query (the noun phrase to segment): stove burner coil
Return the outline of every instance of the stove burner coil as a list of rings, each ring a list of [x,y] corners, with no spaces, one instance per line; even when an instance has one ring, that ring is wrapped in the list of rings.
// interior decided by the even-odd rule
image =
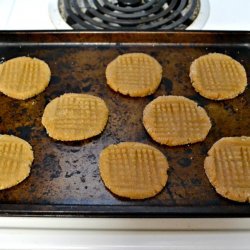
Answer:
[[[129,31],[138,30],[184,30],[192,23],[198,14],[200,5],[199,0],[59,0],[59,9],[62,16],[73,29],[84,30],[125,30]]]

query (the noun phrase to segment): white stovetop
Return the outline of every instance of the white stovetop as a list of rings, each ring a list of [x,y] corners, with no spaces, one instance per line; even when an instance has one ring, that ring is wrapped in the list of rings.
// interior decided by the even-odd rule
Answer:
[[[250,250],[250,218],[240,219],[156,219],[111,219],[73,218],[0,218],[0,249],[16,249],[20,250],[37,249],[76,249],[107,250],[126,249],[147,250],[225,250]],[[228,230],[233,227],[235,230]]]
[[[227,249],[244,250],[250,249],[250,218],[222,219],[104,219],[36,218],[0,217],[0,249],[99,249],[134,249],[195,250],[208,250],[212,249],[217,250]],[[52,22],[48,10],[49,6],[53,0],[0,0],[0,30],[51,30],[56,28]],[[208,15],[203,21],[202,30],[250,30],[250,0],[201,0],[205,9],[209,9]],[[63,29],[68,26],[61,25]]]
[[[53,7],[58,0],[0,0],[0,30],[40,30],[47,29],[52,30],[56,28],[52,21],[48,11],[49,5]],[[250,7],[250,0],[200,0],[202,5],[206,10],[209,9],[208,13],[208,17],[202,25],[202,30],[250,30],[250,17],[249,13]],[[62,29],[68,29],[68,26],[63,24],[58,26]],[[194,26],[195,29],[200,29],[200,26]]]

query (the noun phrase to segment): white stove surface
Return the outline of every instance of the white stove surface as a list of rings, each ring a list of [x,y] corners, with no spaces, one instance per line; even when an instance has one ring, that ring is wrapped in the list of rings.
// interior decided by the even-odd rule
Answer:
[[[55,6],[57,6],[57,0],[0,0],[0,30],[43,30],[66,29],[71,29],[61,18],[58,14]],[[216,30],[250,30],[250,17],[249,13],[250,7],[250,0],[200,0],[201,4],[201,15],[189,29]],[[57,21],[52,20],[51,15],[52,11],[57,17]]]
[[[231,250],[243,250],[250,249],[250,218],[220,219],[122,219],[73,218],[38,218],[0,217],[0,249],[99,249],[134,249],[199,250],[220,250],[224,249]],[[0,0],[0,30],[42,30],[69,29],[71,28],[58,17],[57,22],[51,20],[51,11],[57,12],[55,8],[57,0]],[[250,0],[201,0],[201,12],[205,12],[193,24],[189,29],[215,30],[250,30]]]
[[[69,249],[113,250],[120,249],[132,249],[143,250],[147,249],[162,250],[212,250],[250,250],[250,218],[238,219],[154,219],[115,219],[77,218],[10,218],[4,217],[0,219],[0,249]]]

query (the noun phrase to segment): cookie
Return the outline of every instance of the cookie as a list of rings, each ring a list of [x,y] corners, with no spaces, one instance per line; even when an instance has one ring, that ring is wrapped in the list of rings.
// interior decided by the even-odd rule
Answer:
[[[49,66],[43,61],[36,58],[24,57],[19,57],[12,59],[0,64],[0,91],[6,95],[15,99],[24,100],[32,97],[44,91],[48,85],[51,77],[51,72]]]
[[[28,177],[30,172],[31,166],[34,159],[32,148],[30,144],[22,139],[14,136],[6,135],[0,135],[0,190],[6,189],[14,186],[18,184]]]
[[[94,96],[85,94],[81,94],[69,93],[56,98],[49,103],[46,107],[43,114],[42,119],[42,124],[46,129],[49,136],[57,140],[66,141],[73,141],[86,139],[100,134],[103,130],[106,124],[108,119],[108,115],[109,111],[105,103],[101,98]]]
[[[125,142],[115,145],[111,145],[107,147],[101,152],[99,161],[100,173],[102,179],[105,185],[110,191],[119,196],[134,199],[143,199],[155,196],[155,195],[161,191],[166,184],[168,178],[167,171],[169,167],[166,157],[158,150],[151,146],[145,144],[133,142]]]
[[[190,69],[190,76],[192,84],[196,91],[200,93],[204,97],[214,100],[221,100],[230,99],[235,97],[242,93],[245,89],[247,85],[247,79],[246,72],[243,66],[238,62],[229,56],[223,54],[217,53],[210,53],[210,54],[202,56],[192,62]]]
[[[127,53],[119,56],[107,65],[106,72],[107,83],[113,90],[120,93],[124,95],[128,95],[132,97],[143,97],[151,94],[155,92],[159,85],[161,81],[162,75],[162,68],[158,61],[152,57],[146,54],[142,53]]]
[[[160,96],[148,104],[145,108],[143,112],[143,123],[145,128],[149,134],[156,142],[170,146],[183,145],[196,142],[203,141],[206,137],[211,127],[211,123],[209,118],[206,112],[203,108],[198,106],[197,103],[187,98],[180,96]]]
[[[228,199],[240,202],[250,202],[250,137],[224,137],[215,143],[208,152],[208,155],[205,160],[204,165],[205,171],[208,178],[210,182],[219,194]]]

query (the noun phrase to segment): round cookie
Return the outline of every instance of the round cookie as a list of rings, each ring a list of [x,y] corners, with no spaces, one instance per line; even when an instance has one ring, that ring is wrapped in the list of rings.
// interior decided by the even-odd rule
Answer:
[[[155,196],[155,195],[161,191],[166,184],[168,178],[167,171],[169,167],[166,157],[158,150],[151,146],[145,144],[133,142],[124,142],[116,145],[111,145],[107,147],[101,152],[99,161],[100,173],[102,179],[106,187],[116,195],[132,199],[143,199]]]
[[[203,141],[206,137],[211,127],[211,123],[209,118],[206,112],[203,108],[198,106],[196,102],[182,96],[160,96],[148,104],[145,108],[143,112],[143,122],[144,126],[149,134],[156,142],[170,146],[183,145],[196,142]]]
[[[56,98],[49,103],[46,107],[43,114],[42,119],[42,124],[46,129],[49,136],[57,140],[66,141],[70,141],[81,140],[89,138],[100,134],[103,130],[106,124],[108,119],[108,115],[109,111],[105,103],[101,98],[94,96],[85,94],[81,94],[69,93]]]
[[[204,163],[205,172],[210,182],[219,194],[226,198],[236,201],[241,202],[250,202],[250,137],[246,137],[226,137],[222,138],[213,145],[209,151]]]
[[[106,72],[107,84],[115,91],[125,95],[128,95],[132,97],[143,97],[151,94],[155,92],[159,85],[161,81],[162,75],[162,68],[158,61],[152,57],[146,54],[142,53],[127,53],[119,56],[107,65]]]
[[[247,79],[246,72],[243,66],[238,62],[229,56],[223,54],[217,53],[210,53],[210,54],[202,56],[192,62],[190,69],[190,76],[192,84],[196,91],[200,93],[204,97],[214,100],[221,100],[230,99],[235,97],[242,93],[245,89],[247,85]]]
[[[14,136],[6,135],[0,135],[0,190],[6,189],[14,186],[18,184],[28,177],[30,172],[31,166],[34,159],[32,148],[30,144],[22,139]]]
[[[50,67],[43,61],[36,58],[24,57],[18,57],[13,59],[12,59],[0,64],[0,91],[6,95],[15,99],[24,100],[32,97],[40,93],[45,90],[49,83],[51,75]]]

